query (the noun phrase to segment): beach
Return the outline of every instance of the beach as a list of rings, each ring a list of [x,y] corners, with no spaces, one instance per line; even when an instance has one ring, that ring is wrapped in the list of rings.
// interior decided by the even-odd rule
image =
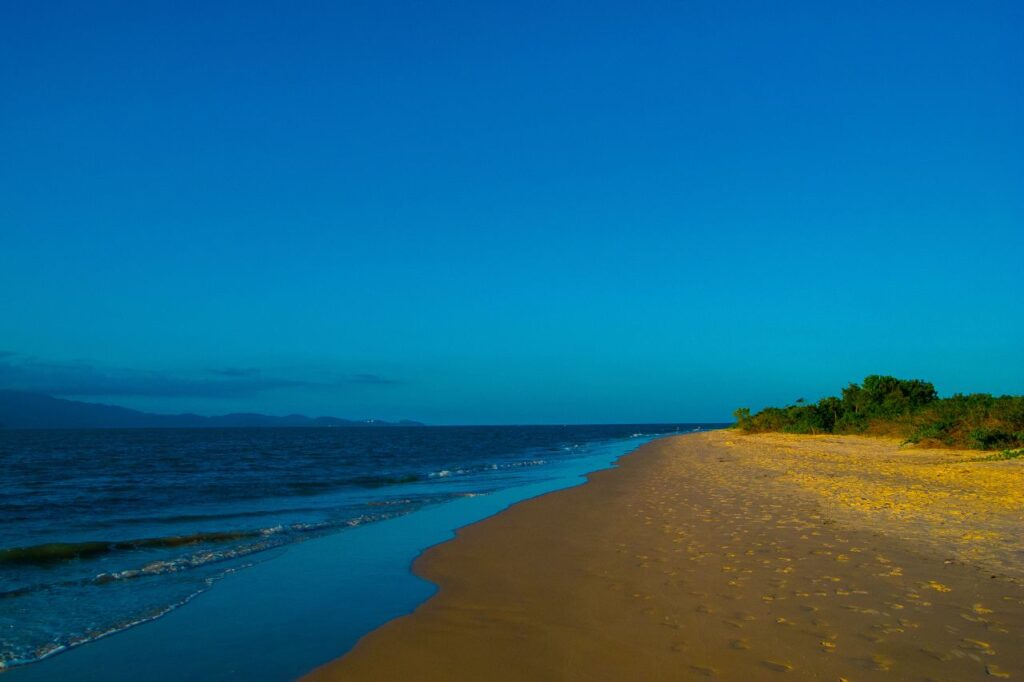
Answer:
[[[4,682],[70,679],[82,682],[261,680],[295,679],[352,647],[364,634],[416,608],[434,592],[434,586],[410,573],[410,564],[423,550],[452,538],[455,530],[492,516],[520,501],[584,482],[587,473],[612,466],[620,457],[661,434],[700,427],[690,426],[468,427],[262,430],[167,430],[75,433],[51,432],[6,433],[0,443],[0,465],[8,483],[32,493],[5,501],[11,513],[0,518],[0,669]],[[119,505],[118,488],[126,483],[147,502],[145,508]],[[277,633],[272,645],[265,640],[268,630]],[[111,462],[111,451],[126,453]],[[97,484],[97,469],[107,485]]]
[[[747,435],[723,430],[657,439],[620,460],[617,468],[594,473],[585,485],[534,498],[459,531],[455,539],[425,551],[414,564],[415,573],[439,585],[439,591],[412,614],[390,622],[363,638],[348,654],[310,673],[308,680],[681,680],[693,679],[920,680],[1022,679],[1024,670],[1024,460],[984,461],[985,452],[901,448],[896,440],[850,436]]]

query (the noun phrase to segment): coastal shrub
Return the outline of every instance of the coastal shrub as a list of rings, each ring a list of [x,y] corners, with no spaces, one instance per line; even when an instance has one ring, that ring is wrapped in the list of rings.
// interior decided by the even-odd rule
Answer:
[[[889,376],[870,375],[860,384],[852,383],[842,390],[839,397],[830,396],[813,403],[806,403],[801,399],[786,407],[767,407],[753,415],[748,407],[735,411],[736,427],[748,432],[829,433],[885,435],[903,438],[906,442],[929,446],[941,446],[990,450],[1024,447],[1024,396],[995,396],[980,393],[939,398],[933,384],[920,380],[904,380]]]
[[[906,438],[906,443],[919,443],[926,442],[945,445],[952,445],[953,441],[953,437],[951,433],[951,423],[940,421],[926,424],[918,428],[909,434]]]
[[[744,429],[751,416],[751,412],[750,408],[738,408],[733,412],[733,416],[736,420],[737,426]]]
[[[1021,441],[1021,434],[1016,434],[997,428],[982,428],[973,429],[969,435],[969,440],[972,446],[978,449],[996,449],[1012,447]]]
[[[969,461],[1005,461],[1024,458],[1024,449],[1018,449],[1016,450],[1004,450],[998,453],[983,457],[979,457]]]

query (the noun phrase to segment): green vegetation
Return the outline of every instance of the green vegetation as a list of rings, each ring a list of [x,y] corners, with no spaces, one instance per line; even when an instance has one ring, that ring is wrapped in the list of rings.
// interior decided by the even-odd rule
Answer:
[[[974,461],[1003,461],[1021,458],[1024,457],[1024,449],[1019,449],[1017,450],[1005,450],[999,453],[983,457],[978,458]]]
[[[747,407],[734,411],[737,428],[750,432],[780,432],[809,434],[830,433],[900,436],[907,442],[933,447],[949,447],[1007,451],[1024,446],[1024,396],[993,396],[989,394],[957,394],[948,398],[939,398],[932,383],[916,380],[902,380],[888,376],[871,375],[865,378],[862,385],[852,383],[842,391],[840,397],[827,397],[809,404],[800,399],[794,404],[783,408],[769,407],[753,415]],[[1018,453],[1001,459],[1009,459],[1022,456]]]

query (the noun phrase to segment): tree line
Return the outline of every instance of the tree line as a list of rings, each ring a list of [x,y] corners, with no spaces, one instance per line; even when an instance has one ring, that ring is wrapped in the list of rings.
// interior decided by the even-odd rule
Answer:
[[[919,380],[904,380],[889,376],[870,375],[860,384],[852,383],[842,390],[840,396],[825,397],[815,403],[806,403],[801,399],[786,407],[768,407],[753,415],[749,408],[739,408],[734,413],[737,428],[749,432],[780,432],[810,434],[826,433],[900,436],[906,442],[925,446],[987,449],[1024,448],[1024,396],[995,396],[983,393],[959,394],[940,399],[932,383]]]

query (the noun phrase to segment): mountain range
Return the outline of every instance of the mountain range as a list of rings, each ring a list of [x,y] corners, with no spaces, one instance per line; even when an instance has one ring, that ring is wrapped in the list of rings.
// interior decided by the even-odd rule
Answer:
[[[300,415],[275,416],[253,413],[235,413],[218,416],[204,416],[193,414],[153,414],[117,406],[68,400],[37,393],[0,389],[0,429],[141,428],[221,428],[244,427],[360,427],[423,426],[420,422],[405,420],[390,422],[375,419],[353,420],[331,417],[311,417]]]

